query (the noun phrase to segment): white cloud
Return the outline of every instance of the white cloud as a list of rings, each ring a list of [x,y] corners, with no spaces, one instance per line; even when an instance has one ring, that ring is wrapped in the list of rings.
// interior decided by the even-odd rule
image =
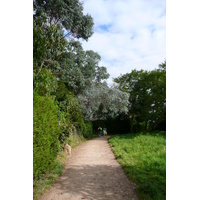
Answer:
[[[89,14],[93,17],[95,25],[93,35],[88,42],[83,41],[82,43],[85,50],[89,50],[90,49],[99,53],[101,57],[100,65],[105,66],[110,74],[110,78],[107,82],[111,84],[113,77],[117,77],[121,74],[127,73],[134,69],[142,69],[151,70],[157,68],[159,63],[163,62],[166,57],[166,47],[165,40],[166,42],[165,17],[165,0],[125,0],[127,1],[119,0],[84,0],[84,12]]]

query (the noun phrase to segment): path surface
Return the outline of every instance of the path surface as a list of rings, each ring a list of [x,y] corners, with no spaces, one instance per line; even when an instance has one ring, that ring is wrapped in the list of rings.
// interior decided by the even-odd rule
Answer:
[[[68,160],[65,170],[62,176],[58,178],[57,182],[53,185],[51,189],[47,191],[44,195],[39,198],[39,200],[79,200],[83,199],[88,200],[138,200],[135,191],[136,186],[131,182],[129,181],[124,172],[119,164],[116,160],[114,155],[110,148],[106,138],[102,137],[98,138],[84,142],[73,151],[71,156]]]

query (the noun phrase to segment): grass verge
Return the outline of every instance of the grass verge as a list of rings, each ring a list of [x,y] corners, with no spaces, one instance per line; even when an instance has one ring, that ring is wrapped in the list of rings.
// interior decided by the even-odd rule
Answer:
[[[166,136],[165,132],[153,132],[155,133],[139,134],[128,134],[116,136],[111,136],[109,139],[109,143],[119,163],[120,163],[128,177],[134,182],[136,183],[138,187],[136,191],[140,199],[151,200],[162,200],[166,199]]]

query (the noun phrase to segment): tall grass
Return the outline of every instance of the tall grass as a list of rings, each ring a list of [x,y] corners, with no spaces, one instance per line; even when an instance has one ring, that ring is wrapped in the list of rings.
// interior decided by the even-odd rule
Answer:
[[[137,192],[140,199],[151,200],[161,200],[166,199],[166,137],[165,132],[155,132],[150,134],[149,133],[145,134],[128,134],[116,136],[111,136],[109,139],[109,143],[119,163],[120,163],[128,177],[137,184],[138,188],[137,187]]]

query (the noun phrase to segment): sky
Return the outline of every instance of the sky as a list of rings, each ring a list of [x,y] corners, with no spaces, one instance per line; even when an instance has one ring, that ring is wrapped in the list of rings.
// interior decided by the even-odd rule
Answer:
[[[98,53],[101,57],[100,66],[106,67],[110,77],[107,82],[110,86],[112,83],[112,79],[118,77],[122,74],[129,73],[134,69],[141,70],[139,69],[152,70],[159,67],[157,66],[166,59],[166,0],[90,0],[83,0],[84,14],[90,14],[94,21],[94,32],[87,42],[85,41],[81,41],[84,50],[92,50]]]

